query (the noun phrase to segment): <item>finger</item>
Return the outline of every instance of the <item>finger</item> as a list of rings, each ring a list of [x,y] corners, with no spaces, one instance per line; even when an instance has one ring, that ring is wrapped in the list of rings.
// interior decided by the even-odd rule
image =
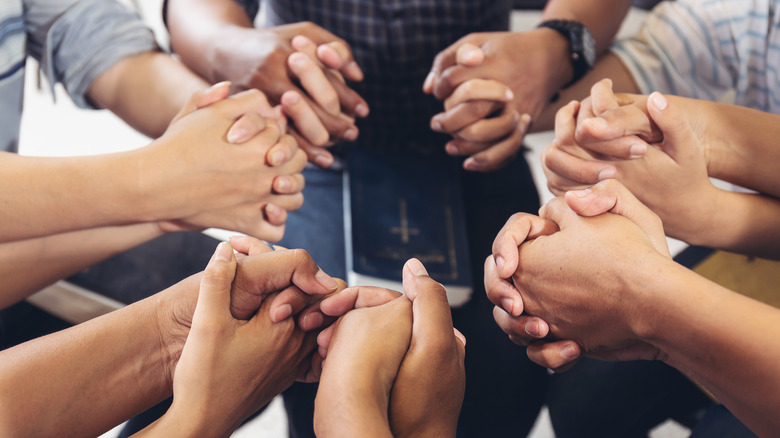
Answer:
[[[579,102],[573,101],[562,107],[556,112],[555,121],[555,140],[558,144],[565,145],[575,144],[576,118],[579,112],[580,106]]]
[[[522,141],[529,124],[527,122],[524,124],[518,124],[513,134],[503,140],[488,148],[471,156],[464,161],[463,167],[467,170],[485,172],[492,171],[500,168],[506,164],[517,155],[518,151],[523,147]]]
[[[539,215],[543,218],[551,221],[557,225],[560,230],[564,230],[572,220],[577,220],[578,216],[567,204],[563,197],[557,197],[552,199],[546,204],[540,208]]]
[[[284,114],[289,117],[292,123],[300,134],[309,143],[316,146],[322,146],[326,144],[330,137],[329,133],[307,101],[301,95],[298,91],[291,90],[284,93],[281,98],[281,103]]]
[[[216,105],[224,106],[229,117],[236,119],[249,112],[255,112],[267,119],[273,119],[278,114],[270,104],[265,94],[257,89],[249,89],[234,95],[215,104]]]
[[[295,138],[300,148],[307,156],[307,160],[322,168],[328,168],[334,164],[334,157],[325,147],[315,146],[311,144],[297,132],[292,131],[288,134]]]
[[[586,145],[589,149],[599,153],[617,158],[630,159],[642,158],[645,154],[647,149],[646,143],[637,135],[647,136],[650,129],[648,117],[641,111],[632,106],[608,111],[597,117],[582,120],[576,129],[575,138],[578,143]]]
[[[274,178],[272,186],[274,193],[281,195],[298,194],[305,188],[305,179],[302,174],[298,173],[299,174],[287,175],[281,175]]]
[[[400,292],[378,287],[364,286],[350,287],[328,297],[320,303],[320,308],[325,315],[334,316],[340,316],[353,309],[379,306],[395,299],[402,295]]]
[[[274,297],[269,308],[269,315],[273,323],[282,321],[293,315],[297,314],[309,305],[312,296],[305,293],[293,285],[286,288]]]
[[[485,55],[483,50],[478,46],[471,43],[465,43],[457,47],[456,56],[456,62],[460,65],[471,67],[479,65],[484,61]]]
[[[228,142],[234,144],[240,144],[250,139],[265,129],[266,125],[265,119],[255,112],[250,112],[241,116],[228,130],[227,137]]]
[[[296,154],[299,149],[296,141],[291,135],[283,135],[279,140],[279,142],[270,148],[266,154],[266,161],[269,166],[274,167],[279,166],[290,161]]]
[[[297,35],[292,38],[291,43],[292,48],[300,52],[304,53],[313,59],[317,59],[317,45],[309,38],[303,35]]]
[[[319,60],[325,65],[330,68],[337,70],[348,79],[354,81],[363,81],[364,75],[359,66],[355,61],[351,50],[345,42],[341,41],[334,41],[317,46],[317,55]]]
[[[261,240],[251,236],[232,236],[229,240],[232,247],[239,252],[248,255],[255,255],[273,251],[266,243]]]
[[[524,125],[521,129],[524,134],[530,121],[530,116],[526,115],[521,116],[514,111],[507,111],[496,117],[492,117],[480,120],[467,126],[459,131],[455,134],[456,138],[475,143],[484,143],[493,142],[512,134],[518,128],[518,124]],[[452,155],[469,155],[480,151],[481,149],[475,151],[468,148],[453,148],[452,152],[449,150],[446,151]]]
[[[511,277],[515,273],[518,268],[518,249],[525,241],[534,239],[540,236],[553,234],[558,231],[558,227],[553,223],[538,216],[526,213],[516,213],[510,217],[495,238],[492,247],[492,251],[500,277],[506,279]]]
[[[485,265],[484,283],[487,296],[492,303],[500,307],[513,316],[519,316],[523,311],[524,307],[522,297],[519,291],[515,288],[513,283],[503,278],[499,275],[499,271],[496,265],[494,256],[491,255],[486,258]]]
[[[509,102],[514,98],[514,94],[510,88],[504,84],[495,80],[479,79],[471,79],[458,86],[452,94],[444,102],[444,107],[447,111],[464,102],[475,100],[489,100],[501,102]]]
[[[615,179],[611,179],[600,182],[588,189],[567,192],[565,196],[566,202],[574,212],[584,216],[592,216],[601,214],[605,212],[610,212],[627,218],[639,226],[650,239],[654,247],[663,254],[670,256],[663,229],[663,225],[659,217],[637,199],[628,189]]]
[[[501,308],[496,306],[493,310],[493,317],[497,324],[510,338],[515,344],[525,346],[529,344],[545,337],[549,334],[549,327],[546,322],[539,318],[526,315],[522,315],[515,317],[511,315]]]
[[[431,94],[433,93],[443,71],[456,64],[457,62],[457,50],[460,45],[461,44],[455,43],[438,53],[434,59],[431,69],[424,82],[423,87],[423,91],[427,94]],[[451,93],[446,93],[445,97],[449,95]]]
[[[311,58],[305,54],[300,52],[294,52],[288,58],[287,63],[292,73],[298,80],[303,88],[314,101],[331,114],[336,115],[340,113],[340,103],[337,95],[330,82],[319,65]]]
[[[341,80],[337,73],[329,72],[325,72],[331,82],[333,87],[336,92],[343,112],[351,116],[357,116],[363,118],[367,117],[370,111],[367,102],[355,91]],[[353,140],[356,138],[352,138],[349,140]]]
[[[271,226],[278,227],[284,226],[288,215],[286,210],[272,203],[268,203],[263,207],[263,211],[265,219]]]
[[[567,181],[571,181],[578,186],[595,184],[602,180],[616,177],[617,173],[616,167],[611,163],[606,161],[591,159],[584,159],[563,150],[557,142],[556,140],[545,148],[542,154],[542,163],[545,170],[562,177]],[[562,189],[567,189],[572,187],[558,187]]]
[[[686,150],[697,150],[694,146],[699,144],[699,140],[688,123],[686,118],[677,107],[671,105],[663,94],[654,91],[649,97],[647,103],[647,108],[653,120],[663,134],[663,150],[676,161],[679,161],[681,153]]]
[[[451,110],[435,115],[431,120],[431,129],[437,132],[454,133],[477,121],[487,117],[503,107],[503,103],[489,100],[478,100],[459,104]]]
[[[193,324],[197,324],[200,320],[207,321],[212,318],[224,318],[229,316],[231,293],[231,286],[236,270],[236,260],[231,245],[226,242],[221,242],[217,247],[202,276],[199,290],[197,303],[193,319]]]
[[[209,88],[195,92],[187,102],[171,121],[172,123],[191,113],[200,108],[203,108],[216,102],[224,99],[228,96],[230,87],[230,81],[224,81],[213,85]]]
[[[527,354],[530,360],[540,365],[560,373],[574,364],[581,356],[582,352],[581,348],[576,342],[568,340],[563,341],[547,342],[541,342],[530,344],[527,348]]]
[[[234,315],[239,319],[244,319],[254,313],[262,299],[266,294],[279,291],[293,284],[306,293],[312,295],[325,295],[335,291],[339,283],[320,269],[308,253],[302,249],[293,250],[275,251],[245,258],[238,266],[239,275],[235,283],[235,288],[240,290],[241,294],[234,294],[237,298],[232,302]]]
[[[412,346],[419,351],[425,351],[431,354],[441,351],[446,353],[457,339],[454,334],[451,312],[447,298],[446,291],[442,285],[431,278],[422,263],[414,258],[407,261],[403,269],[403,284],[406,297],[412,300],[413,319],[412,336],[415,341]]]
[[[619,107],[618,101],[612,89],[612,83],[611,79],[606,78],[601,80],[592,86],[590,96],[592,100],[591,104],[593,113],[597,116],[609,110],[615,109]]]

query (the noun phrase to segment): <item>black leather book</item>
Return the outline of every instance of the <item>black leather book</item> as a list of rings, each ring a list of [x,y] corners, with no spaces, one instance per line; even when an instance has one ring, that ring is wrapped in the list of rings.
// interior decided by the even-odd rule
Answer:
[[[409,153],[370,151],[360,149],[350,149],[347,155],[347,171],[345,175],[345,227],[348,281],[349,285],[369,285],[382,286],[401,291],[401,274],[404,263],[411,257],[418,258],[426,267],[431,277],[446,286],[451,306],[457,307],[468,301],[472,291],[472,283],[460,181],[460,161],[444,155],[427,156]]]

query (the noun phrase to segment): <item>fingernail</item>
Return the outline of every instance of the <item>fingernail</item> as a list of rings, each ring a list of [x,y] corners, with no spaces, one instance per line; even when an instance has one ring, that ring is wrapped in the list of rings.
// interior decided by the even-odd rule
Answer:
[[[588,123],[591,123],[591,128],[595,128],[599,130],[606,130],[608,127],[608,122],[604,119],[600,117],[595,117],[597,118],[589,119],[592,120]]]
[[[513,308],[514,306],[514,300],[510,298],[504,298],[502,301],[502,306],[505,311],[514,316]]]
[[[276,179],[275,183],[276,189],[279,192],[285,193],[291,188],[291,184],[289,180],[286,178],[281,178],[281,177]],[[274,204],[268,204],[270,205],[268,206],[272,205]]]
[[[233,143],[233,144],[242,142],[246,140],[247,130],[242,128],[233,128],[228,132],[227,137],[228,142]]]
[[[314,312],[305,316],[302,322],[302,326],[306,328],[306,330],[311,330],[317,328],[321,326],[324,320],[323,315],[318,312]]]
[[[441,132],[442,131],[442,127],[441,123],[438,119],[434,118],[431,121],[431,129],[437,132]]]
[[[369,108],[366,104],[360,103],[355,108],[355,113],[360,117],[364,117],[368,116],[369,112]]]
[[[214,260],[217,260],[229,262],[232,258],[233,255],[232,248],[229,243],[225,242],[220,242],[216,249],[214,256]]]
[[[315,279],[324,287],[329,290],[334,290],[337,288],[338,284],[335,279],[334,279],[320,269],[315,275]]]
[[[465,336],[458,330],[459,329],[453,328],[454,334],[462,343],[464,346],[465,348],[466,344],[466,340]]]
[[[303,67],[305,64],[306,59],[305,58],[306,55],[295,53],[289,56],[292,58],[291,61],[295,66],[299,67]]]
[[[644,157],[647,151],[647,147],[646,145],[641,143],[636,143],[638,144],[633,144],[630,148],[630,157],[633,158],[639,158]]]
[[[480,170],[480,166],[478,162],[472,157],[470,157],[464,161],[464,169],[472,171]]]
[[[585,188],[587,189],[576,190],[572,190],[570,191],[574,196],[578,198],[582,198],[586,197],[592,193],[590,192],[592,192],[590,188]]]
[[[424,91],[429,89],[432,87],[432,83],[434,79],[434,75],[435,76],[433,72],[429,72],[424,81],[423,88]]]
[[[223,87],[229,87],[231,83],[230,81],[223,81],[212,85],[213,86],[209,87],[208,91],[212,91]]]
[[[598,175],[598,177],[599,181],[603,181],[602,180],[614,178],[616,175],[616,170],[613,168],[609,168],[602,170]]]
[[[333,163],[333,158],[329,155],[323,154],[319,154],[321,155],[317,155],[314,159],[315,164],[323,168],[327,168],[331,166]]]
[[[501,255],[497,255],[496,257],[495,255],[495,261],[499,274],[502,272],[503,272],[503,268],[505,264],[505,260],[504,259]]]
[[[358,132],[357,129],[353,128],[348,128],[343,135],[344,140],[352,141],[356,140],[358,136]]]
[[[528,114],[526,113],[522,115],[521,120],[521,121],[526,127],[527,128],[530,124],[532,120],[531,116]]]
[[[448,142],[445,146],[445,151],[449,154],[454,155],[458,153],[458,147],[452,142]]]
[[[299,102],[300,100],[300,95],[296,92],[289,92],[284,94],[284,98],[287,102],[289,104],[295,104]]]
[[[285,158],[285,153],[281,150],[276,150],[271,153],[270,159],[270,163],[272,166],[276,166],[284,162]]]
[[[292,313],[292,308],[290,304],[285,304],[276,309],[272,319],[274,323],[282,321],[289,317]]]
[[[539,322],[535,320],[533,320],[529,322],[524,327],[527,334],[534,337],[540,337],[541,335],[540,333]]]
[[[321,357],[325,358],[327,354],[327,349],[326,349],[323,347],[318,347],[318,353]]]
[[[509,88],[507,91],[506,89],[505,97],[507,101],[509,101],[513,100],[514,96],[514,94],[511,89],[510,91]]]
[[[660,93],[655,92],[651,94],[650,99],[652,103],[657,110],[662,111],[666,109],[668,105],[667,99]]]
[[[427,276],[428,272],[422,263],[416,258],[412,258],[407,261],[406,264],[410,271],[416,276]]]
[[[573,345],[569,344],[561,350],[561,356],[566,359],[573,359],[578,357],[579,355],[577,350]]]

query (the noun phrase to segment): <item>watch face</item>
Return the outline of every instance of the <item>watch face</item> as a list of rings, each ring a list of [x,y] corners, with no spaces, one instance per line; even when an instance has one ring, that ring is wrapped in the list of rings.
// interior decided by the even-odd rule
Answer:
[[[582,50],[584,59],[588,66],[592,68],[596,61],[596,52],[595,41],[591,33],[587,28],[583,26],[582,29]]]

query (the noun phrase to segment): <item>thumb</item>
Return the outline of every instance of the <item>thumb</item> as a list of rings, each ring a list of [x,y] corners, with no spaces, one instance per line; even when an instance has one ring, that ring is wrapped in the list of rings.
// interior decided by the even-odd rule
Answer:
[[[224,81],[213,85],[209,88],[195,92],[188,101],[171,121],[172,123],[199,109],[210,105],[216,102],[224,99],[228,96],[231,83],[228,81]]]
[[[194,313],[193,324],[197,324],[202,318],[210,319],[215,317],[219,318],[230,317],[230,306],[232,282],[235,276],[236,266],[236,259],[230,244],[222,241],[217,247],[202,276],[196,309]]]
[[[589,189],[570,191],[565,194],[566,202],[573,211],[582,216],[596,216],[608,212],[622,216],[632,221],[644,231],[656,249],[663,254],[669,256],[669,252],[662,223],[659,217],[641,202],[622,184],[614,179],[608,179],[600,182]]]
[[[687,119],[678,108],[670,104],[664,95],[658,92],[654,92],[649,97],[647,101],[647,108],[651,117],[663,134],[662,148],[673,160],[678,161],[680,152],[686,149],[686,144],[690,150],[690,145],[698,143],[698,139],[687,121]]]
[[[483,50],[477,45],[470,43],[464,43],[457,48],[456,56],[457,64],[468,67],[472,67],[480,65],[484,60],[485,55]]]
[[[414,258],[407,261],[403,269],[403,283],[405,294],[413,303],[413,338],[418,345],[447,345],[454,339],[459,339],[465,347],[465,338],[458,338],[458,334],[463,335],[458,332],[453,331],[453,325],[451,311],[448,302],[445,288],[439,283],[429,277],[426,269],[420,261]]]

